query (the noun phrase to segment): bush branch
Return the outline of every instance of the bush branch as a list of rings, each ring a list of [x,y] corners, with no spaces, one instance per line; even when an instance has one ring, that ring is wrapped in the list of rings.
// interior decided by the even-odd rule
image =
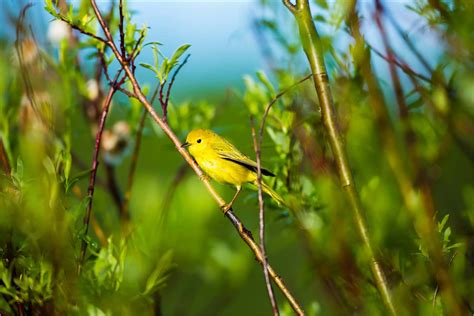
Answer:
[[[84,236],[87,235],[92,209],[93,195],[94,195],[96,176],[97,172],[101,140],[104,129],[107,116],[114,93],[115,94],[116,90],[114,86],[110,87],[104,102],[101,116],[97,133],[96,135],[94,151],[93,155],[91,172],[89,181],[88,192],[88,201],[85,215],[83,221],[84,228],[83,232]],[[87,248],[87,241],[83,237],[81,248],[78,266],[78,274],[82,273],[81,272],[84,261]],[[119,77],[121,71],[118,71],[114,79],[114,83]]]
[[[5,149],[5,148],[2,137],[0,137],[0,163],[2,168],[5,175],[9,177],[11,173],[11,169],[7,153]]]
[[[279,314],[278,306],[275,297],[269,278],[268,265],[265,246],[265,213],[262,186],[261,154],[261,144],[263,136],[261,132],[260,134],[259,132],[258,139],[255,131],[253,117],[251,117],[251,127],[254,149],[256,155],[257,171],[258,202],[259,206],[259,233],[260,249],[262,254],[263,262],[262,264],[265,282],[268,294],[272,308],[273,315],[278,316]]]
[[[217,193],[195,161],[192,158],[185,148],[181,147],[181,142],[164,120],[160,118],[152,106],[143,93],[132,71],[128,65],[125,59],[119,52],[108,27],[105,23],[103,18],[96,4],[95,0],[90,0],[92,7],[104,33],[108,40],[107,43],[112,50],[128,77],[138,100],[142,103],[149,113],[152,118],[160,127],[173,143],[178,151],[199,177],[217,204],[223,209],[226,203],[222,197]],[[240,237],[244,240],[254,253],[258,261],[263,264],[263,258],[259,247],[255,242],[249,232],[231,209],[225,215],[232,223],[239,233]],[[268,267],[270,275],[287,299],[292,307],[298,315],[304,315],[303,310],[286,286],[283,281],[270,266]]]

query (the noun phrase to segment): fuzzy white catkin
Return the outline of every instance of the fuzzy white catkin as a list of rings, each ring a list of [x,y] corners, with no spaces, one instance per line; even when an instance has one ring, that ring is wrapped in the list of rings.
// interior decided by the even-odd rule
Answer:
[[[87,95],[90,100],[96,100],[99,94],[99,86],[98,82],[94,79],[91,79],[86,82],[87,87],[87,91],[88,95]]]
[[[55,20],[51,22],[50,22],[47,35],[48,40],[53,44],[58,45],[61,41],[69,36],[70,28],[68,24],[60,20]]]

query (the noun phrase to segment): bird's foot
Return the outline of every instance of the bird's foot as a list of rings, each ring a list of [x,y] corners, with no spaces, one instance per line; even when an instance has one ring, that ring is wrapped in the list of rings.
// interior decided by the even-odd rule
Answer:
[[[203,173],[203,174],[199,176],[200,180],[203,181],[210,181],[211,179],[208,175]]]
[[[221,208],[224,213],[225,216],[229,210],[230,211],[232,208],[232,204],[223,204],[225,205],[221,206]]]

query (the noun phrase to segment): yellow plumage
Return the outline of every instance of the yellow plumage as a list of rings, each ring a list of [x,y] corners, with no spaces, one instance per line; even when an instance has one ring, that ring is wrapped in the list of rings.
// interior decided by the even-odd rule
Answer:
[[[210,130],[202,129],[196,129],[189,133],[183,146],[189,147],[189,152],[195,159],[203,171],[210,177],[220,183],[234,185],[237,191],[232,200],[226,207],[226,211],[230,208],[240,192],[241,188],[244,183],[250,183],[257,186],[257,164],[252,160],[243,154],[233,145],[227,140]],[[267,184],[262,181],[262,190],[271,197],[279,204],[285,204],[284,200],[273,190]],[[276,176],[266,169],[262,168],[262,174],[268,176]]]

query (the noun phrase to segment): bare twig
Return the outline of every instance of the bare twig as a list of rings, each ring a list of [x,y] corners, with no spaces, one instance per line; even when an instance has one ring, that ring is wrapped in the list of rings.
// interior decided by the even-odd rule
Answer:
[[[101,140],[104,129],[107,116],[113,96],[116,91],[115,87],[110,87],[102,108],[103,108],[95,141],[95,145],[92,162],[92,169],[89,181],[88,194],[88,202],[85,216],[83,221],[84,229],[83,234],[87,235],[91,214],[92,210],[92,206],[97,170],[99,162],[98,161],[100,149]],[[78,266],[78,273],[80,274],[85,257],[86,252],[87,248],[87,242],[84,237],[82,242]],[[115,82],[120,75],[121,71],[118,71],[114,79]]]
[[[289,10],[293,13],[296,13],[297,12],[296,5],[294,4],[289,0],[282,0],[284,4],[288,9]]]
[[[188,60],[190,56],[190,54],[188,54],[183,61],[176,69],[172,76],[171,80],[168,86],[166,96],[165,102],[165,106],[166,112],[165,111],[163,117],[166,122],[167,118],[167,110],[170,96],[170,92],[172,88],[178,73],[186,63]]]
[[[161,85],[159,91],[159,100],[161,105],[162,111],[162,118],[164,122],[167,122],[167,116],[169,101],[171,89],[174,83],[175,79],[177,75],[181,69],[186,63],[190,56],[190,54],[188,54],[184,60],[177,68],[173,74],[171,80],[168,84],[167,92],[165,97],[164,91],[167,81],[165,80]]]
[[[222,210],[227,203],[222,198],[215,190],[207,179],[202,171],[197,164],[192,158],[185,148],[181,148],[181,142],[166,123],[159,117],[154,109],[143,93],[131,69],[119,52],[114,42],[111,34],[97,6],[95,0],[89,0],[104,33],[109,40],[108,44],[126,73],[129,79],[134,91],[138,99],[145,107],[153,119],[170,139],[176,147],[177,151],[179,152],[200,178],[202,182]],[[263,259],[260,249],[242,223],[235,215],[232,210],[226,212],[226,216],[232,223],[239,233],[240,236],[252,250],[258,260],[262,265]],[[304,315],[304,311],[298,303],[282,280],[269,265],[269,273],[274,281],[286,297],[292,307],[298,315]]]
[[[7,153],[5,149],[2,137],[0,137],[0,163],[4,173],[6,176],[10,176],[11,172],[11,169]]]
[[[124,88],[120,86],[116,86],[115,84],[115,89],[121,92],[127,96],[131,98],[133,98],[138,99],[137,95],[131,91]]]
[[[433,70],[432,68],[426,59],[419,51],[415,46],[413,42],[411,41],[409,37],[402,29],[395,18],[392,14],[386,14],[386,15],[389,19],[389,20],[397,32],[399,34],[415,56],[416,56],[421,63],[430,74],[433,74]]]
[[[17,308],[18,312],[18,314],[19,316],[23,316],[27,315],[25,313],[25,309],[22,303],[20,302],[16,302],[15,304]]]
[[[407,123],[406,118],[408,115],[408,108],[405,101],[403,89],[401,83],[395,64],[396,60],[394,51],[389,43],[387,34],[383,23],[381,18],[384,8],[379,0],[375,0],[376,5],[376,9],[374,15],[375,21],[381,35],[383,44],[387,55],[390,74],[395,95],[401,118],[403,122]],[[410,139],[406,139],[409,147],[412,147],[412,143]],[[405,125],[405,129],[408,133],[409,128]]]
[[[167,104],[165,104],[164,95],[164,88],[167,82],[168,81],[164,80],[159,89],[158,95],[162,111],[162,116],[164,119],[167,115]],[[167,123],[167,120],[165,119],[162,120],[166,123]]]
[[[265,213],[263,196],[262,185],[261,155],[261,144],[263,135],[260,132],[258,139],[255,132],[254,122],[253,117],[250,118],[251,124],[251,128],[254,147],[254,150],[256,154],[257,172],[258,201],[259,207],[259,231],[260,249],[262,254],[263,262],[263,269],[265,282],[268,294],[272,307],[273,315],[278,316],[279,312],[278,307],[272,287],[270,282],[268,270],[268,264],[265,246],[265,220],[264,213]]]
[[[123,5],[123,0],[119,0],[119,25],[120,43],[121,55],[125,57],[126,58],[125,40],[124,31],[124,24]]]
[[[129,56],[129,61],[134,62],[136,55],[137,57],[139,52],[138,49],[145,38],[145,30],[140,31],[140,35],[133,48]]]
[[[261,144],[263,140],[263,134],[267,117],[271,108],[282,96],[295,87],[309,79],[314,75],[310,74],[299,80],[288,87],[282,90],[278,93],[275,96],[266,106],[262,117],[262,121],[259,129],[258,140],[255,140],[255,136],[253,134],[254,140],[254,149],[256,153],[257,159],[257,167],[261,169],[260,156],[260,152]],[[262,253],[265,257],[265,252],[263,243],[264,237],[264,215],[262,214],[264,211],[263,198],[261,195],[261,170],[259,175],[257,172],[257,177],[259,192],[259,206],[260,214],[259,212],[260,234],[260,245],[262,249]],[[272,309],[275,305],[272,297],[274,292],[270,292],[271,288],[267,282],[267,289],[272,305]],[[253,124],[252,122],[252,133],[254,133]],[[304,238],[308,237],[305,234]],[[304,239],[305,242],[308,239]],[[267,277],[266,273],[264,277]],[[275,309],[273,309],[273,310],[275,314]],[[264,269],[264,273],[266,272]]]
[[[92,212],[91,217],[91,224],[95,234],[97,237],[101,246],[106,246],[108,242],[104,232],[102,228],[97,220],[95,215]],[[80,188],[78,185],[74,185],[72,189],[72,192],[78,199],[82,201],[84,197],[83,196]]]
[[[272,106],[285,94],[290,90],[300,84],[309,79],[313,77],[313,74],[309,74],[295,83],[286,88],[281,91],[268,103],[266,107],[263,115],[259,133],[263,135],[263,130],[265,123],[267,117]]]
[[[72,28],[78,31],[83,34],[93,38],[107,45],[108,45],[108,43],[105,39],[82,28],[79,25],[75,24],[64,16],[62,14],[58,13],[55,17],[62,21],[66,23]]]
[[[398,58],[391,60],[381,52],[374,47],[370,45],[367,46],[377,55],[386,61],[394,63],[397,66],[405,73],[408,75],[413,75],[424,81],[430,84],[432,80],[426,76],[416,72],[409,66],[405,63],[401,62]]]
[[[31,2],[22,8],[19,15],[16,26],[16,33],[15,48],[20,68],[20,71],[26,93],[26,95],[35,114],[45,125],[49,127],[48,121],[47,123],[41,114],[35,99],[35,95],[32,86],[28,72],[24,63],[23,53],[23,49],[21,46],[21,42],[20,35],[24,27],[23,23],[27,12],[33,5]]]

